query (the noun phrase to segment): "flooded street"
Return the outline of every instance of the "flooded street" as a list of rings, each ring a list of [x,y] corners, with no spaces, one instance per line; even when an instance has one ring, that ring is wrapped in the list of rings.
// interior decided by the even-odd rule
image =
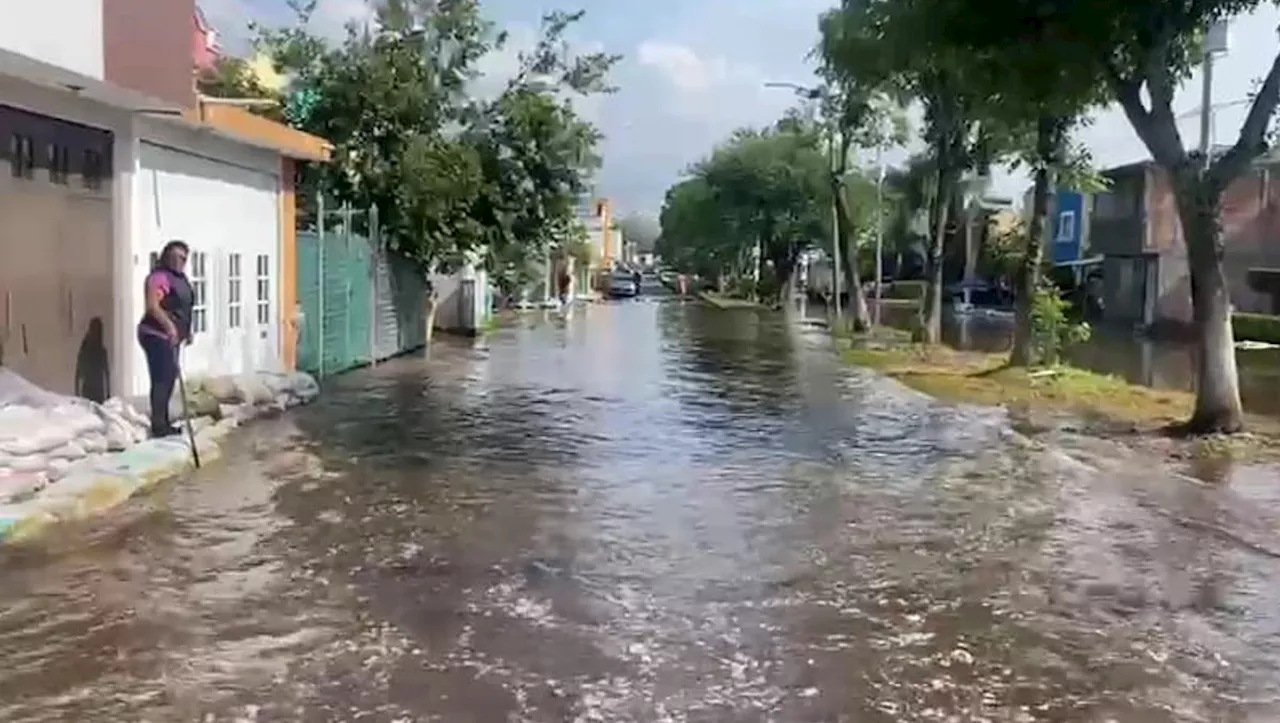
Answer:
[[[578,308],[570,318],[534,313],[474,344],[439,340],[429,358],[410,357],[331,380],[317,403],[242,431],[223,462],[131,504],[90,530],[62,531],[52,551],[9,556],[0,590],[0,721],[46,721],[523,721],[872,722],[1193,721],[1272,723],[1280,718],[1280,482],[1271,470],[1170,466],[1116,443],[1055,431],[1026,434],[999,409],[949,407],[834,359],[827,337],[766,315],[643,300]]]

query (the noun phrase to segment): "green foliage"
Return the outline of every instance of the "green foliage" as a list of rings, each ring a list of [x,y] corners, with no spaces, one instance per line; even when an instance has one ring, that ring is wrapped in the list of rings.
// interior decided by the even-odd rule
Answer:
[[[519,69],[494,98],[472,98],[468,90],[479,78],[478,61],[504,46],[508,38],[483,17],[477,0],[381,0],[369,26],[350,26],[343,42],[329,43],[309,30],[316,0],[289,0],[298,22],[286,28],[257,28],[257,47],[268,53],[292,80],[285,105],[291,124],[334,143],[334,162],[310,169],[304,180],[307,190],[322,192],[358,207],[377,207],[387,245],[425,268],[449,268],[478,253],[498,276],[542,257],[549,243],[568,236],[576,218],[576,204],[600,162],[595,150],[601,134],[574,112],[571,97],[612,91],[606,76],[619,57],[602,53],[574,54],[564,37],[582,13],[551,12],[545,15],[539,40],[531,50],[519,54]]]
[[[582,266],[589,266],[596,262],[596,247],[587,239],[583,233],[580,232],[575,234],[567,243],[565,249],[565,253],[567,257],[572,259],[578,264]]]
[[[1064,351],[1072,346],[1087,341],[1091,335],[1091,327],[1085,322],[1072,321],[1069,314],[1071,304],[1061,297],[1058,289],[1051,284],[1043,283],[1037,287],[1031,306],[1031,340],[1034,363],[1050,366],[1059,364]]]
[[[1013,280],[1021,263],[1026,250],[1026,241],[1029,231],[1025,222],[1020,219],[1010,227],[998,230],[992,229],[988,234],[978,258],[978,271],[980,275],[992,279]]]
[[[750,275],[754,248],[759,241],[762,251],[762,264],[769,261],[780,286],[790,274],[800,252],[828,236],[830,229],[830,200],[829,167],[816,127],[791,119],[764,130],[741,129],[702,160],[691,167],[687,177],[668,190],[660,218],[661,233],[656,250],[669,266],[713,278],[723,275]]]
[[[255,111],[274,120],[283,120],[283,107],[284,99],[269,89],[263,86],[244,60],[228,56],[219,57],[211,69],[203,71],[197,76],[197,90],[203,95],[216,98],[259,99],[272,101],[276,104],[255,107]]]

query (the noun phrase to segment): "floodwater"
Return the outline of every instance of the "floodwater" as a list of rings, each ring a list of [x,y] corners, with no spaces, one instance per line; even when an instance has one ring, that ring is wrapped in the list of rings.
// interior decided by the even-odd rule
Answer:
[[[88,530],[61,530],[53,549],[8,556],[0,570],[0,721],[537,721],[874,722],[920,721],[1275,722],[1280,713],[1280,485],[1268,470],[1166,465],[1122,444],[1075,436],[1068,430],[1028,432],[997,410],[942,405],[882,378],[837,364],[824,336],[770,315],[641,300],[579,308],[568,319],[535,313],[475,344],[438,342],[429,359],[409,357],[333,380],[316,404],[243,431],[225,461],[134,503]]]

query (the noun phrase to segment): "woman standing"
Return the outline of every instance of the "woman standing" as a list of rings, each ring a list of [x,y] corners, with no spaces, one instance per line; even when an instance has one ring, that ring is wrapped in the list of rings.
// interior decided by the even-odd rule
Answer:
[[[154,437],[172,436],[181,432],[170,421],[169,406],[179,373],[178,358],[180,344],[190,343],[192,312],[194,301],[193,289],[184,271],[190,249],[183,241],[173,240],[165,245],[156,264],[145,282],[145,313],[138,326],[138,340],[145,354],[150,380],[150,408],[151,430]]]

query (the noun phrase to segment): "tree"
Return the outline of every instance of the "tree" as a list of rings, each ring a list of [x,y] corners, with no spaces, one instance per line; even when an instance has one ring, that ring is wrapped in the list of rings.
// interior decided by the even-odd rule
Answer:
[[[1223,242],[1219,213],[1223,192],[1267,147],[1267,134],[1280,99],[1280,55],[1276,56],[1256,92],[1235,142],[1223,153],[1188,152],[1180,136],[1172,107],[1175,89],[1200,59],[1202,33],[1209,25],[1258,8],[1261,0],[1137,0],[1091,4],[1091,14],[1072,14],[1078,29],[1087,31],[1106,73],[1106,80],[1138,136],[1171,182],[1188,254],[1198,366],[1194,410],[1183,430],[1190,433],[1234,433],[1244,427],[1230,315],[1230,301],[1222,264]]]
[[[819,21],[823,32],[821,55],[830,73],[863,89],[877,89],[920,103],[924,118],[924,137],[934,164],[934,189],[929,198],[931,234],[927,257],[928,284],[921,326],[924,343],[939,343],[941,332],[944,242],[950,220],[949,215],[961,177],[984,145],[990,148],[999,139],[973,122],[973,87],[964,82],[971,57],[936,39],[933,0],[843,0],[839,8],[830,11]]]
[[[238,57],[223,56],[218,58],[212,68],[200,72],[197,78],[197,90],[204,95],[217,98],[258,99],[273,101],[273,105],[264,105],[255,108],[256,112],[276,120],[283,120],[283,98],[269,88],[264,87],[247,63]]]
[[[503,47],[507,37],[481,16],[476,0],[381,0],[369,25],[349,27],[345,40],[333,46],[312,33],[307,26],[316,1],[290,0],[299,20],[293,27],[258,30],[258,43],[292,79],[287,105],[290,123],[334,142],[334,162],[311,170],[306,184],[353,205],[378,209],[387,246],[426,269],[456,266],[481,256],[492,269],[541,255],[548,244],[569,234],[576,215],[576,202],[599,163],[595,150],[600,134],[572,110],[572,96],[612,91],[606,77],[618,58],[604,53],[574,54],[565,40],[565,32],[583,14],[556,12],[545,15],[540,38],[532,50],[519,54],[519,69],[495,98],[472,98],[467,90],[478,77],[477,63],[485,55]]]
[[[871,321],[860,280],[859,268],[861,227],[855,225],[844,186],[849,174],[849,155],[854,150],[886,148],[904,141],[907,133],[906,122],[900,107],[886,90],[885,77],[874,69],[870,73],[849,72],[835,61],[859,36],[855,33],[851,39],[845,22],[848,18],[837,11],[830,11],[819,17],[819,42],[813,53],[820,61],[820,74],[827,83],[822,98],[823,115],[831,131],[833,160],[831,177],[832,193],[837,203],[836,215],[837,233],[845,249],[842,255],[852,287],[850,294],[854,331],[864,331],[870,327]],[[883,224],[883,219],[877,219],[876,223]],[[881,270],[872,272],[878,277]]]
[[[771,292],[781,292],[790,282],[799,254],[830,231],[829,170],[817,129],[791,118],[765,130],[740,129],[704,159],[691,167],[688,177],[669,189],[660,220],[663,257],[679,268],[691,268],[707,276],[748,276],[755,249],[760,248],[762,268],[766,260],[773,276],[768,280]]]
[[[657,252],[669,266],[715,280],[725,274],[741,259],[741,250],[730,218],[723,217],[713,190],[704,178],[693,174],[667,190],[660,216],[661,235],[657,241]]]
[[[1049,207],[1057,175],[1081,176],[1088,159],[1082,153],[1069,154],[1069,133],[1084,121],[1089,110],[1106,102],[1107,96],[1102,70],[1088,41],[1077,36],[1078,24],[1072,16],[1092,12],[1069,0],[1012,0],[1004,4],[997,17],[986,17],[979,21],[974,13],[986,8],[971,0],[915,0],[931,5],[930,15],[935,18],[933,42],[967,57],[963,79],[972,102],[972,113],[988,134],[1005,140],[1012,159],[1033,169],[1034,185],[1030,222],[1016,277],[1016,324],[1010,364],[1023,367],[1033,362],[1032,304],[1039,289]]]

